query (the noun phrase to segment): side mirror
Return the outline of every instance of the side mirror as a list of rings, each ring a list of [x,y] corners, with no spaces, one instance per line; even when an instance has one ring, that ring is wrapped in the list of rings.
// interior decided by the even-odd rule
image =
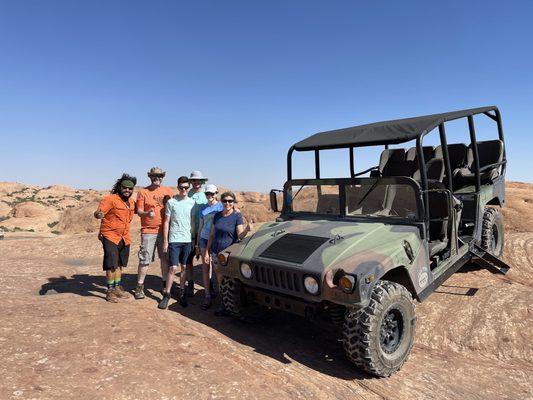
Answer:
[[[273,189],[270,192],[270,203],[271,209],[275,212],[279,212],[277,194],[277,190]]]

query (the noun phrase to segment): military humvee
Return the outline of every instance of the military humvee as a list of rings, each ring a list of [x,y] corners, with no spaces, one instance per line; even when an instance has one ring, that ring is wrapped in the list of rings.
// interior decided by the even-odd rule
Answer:
[[[414,339],[416,319],[413,299],[421,302],[463,265],[472,262],[498,273],[506,273],[509,267],[499,259],[503,253],[504,236],[502,216],[498,208],[504,206],[506,158],[501,117],[496,106],[472,109],[376,123],[319,133],[297,143],[289,149],[287,160],[288,179],[284,186],[281,214],[277,221],[263,224],[255,233],[218,254],[219,271],[224,275],[221,291],[224,304],[232,314],[239,316],[252,304],[274,308],[322,321],[326,319],[342,328],[344,350],[349,360],[358,367],[376,376],[388,376],[400,369],[410,353]],[[348,148],[350,178],[321,179],[319,150]],[[292,175],[292,157],[294,150],[315,152],[315,179],[294,179]],[[361,172],[354,171],[354,148],[374,145],[385,146],[376,166]],[[447,143],[446,122],[463,118],[467,121],[470,143]],[[494,120],[499,138],[486,141],[476,141],[474,115]],[[437,128],[440,143],[438,147],[424,146],[423,140]],[[270,193],[272,210],[278,211],[278,190]],[[412,148],[397,147],[413,140]]]

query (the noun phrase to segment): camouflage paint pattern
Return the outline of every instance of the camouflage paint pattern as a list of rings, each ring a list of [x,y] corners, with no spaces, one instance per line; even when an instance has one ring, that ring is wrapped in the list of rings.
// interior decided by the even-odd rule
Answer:
[[[432,279],[428,264],[427,245],[421,240],[419,230],[416,226],[393,224],[373,221],[370,217],[368,222],[360,222],[341,220],[313,219],[294,219],[289,221],[265,223],[251,236],[229,247],[225,252],[230,254],[228,265],[220,268],[224,275],[239,279],[249,287],[261,287],[254,279],[248,280],[240,274],[240,264],[244,262],[252,265],[259,264],[287,270],[299,271],[300,275],[312,275],[320,280],[321,293],[315,297],[302,290],[297,296],[311,302],[326,300],[339,304],[364,306],[368,301],[373,285],[390,270],[400,267],[407,272],[417,293],[424,289]],[[288,233],[314,236],[328,239],[319,247],[310,253],[307,259],[300,264],[260,256],[271,245]],[[333,283],[333,278],[339,269],[356,277],[356,287],[352,293],[346,293]],[[412,250],[412,262],[404,248],[403,242],[408,243]]]

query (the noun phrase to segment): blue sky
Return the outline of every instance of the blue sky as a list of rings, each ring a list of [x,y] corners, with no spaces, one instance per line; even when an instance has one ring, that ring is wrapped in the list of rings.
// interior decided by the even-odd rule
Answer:
[[[286,177],[286,150],[296,141],[320,131],[377,121],[496,104],[502,111],[509,163],[507,179],[533,182],[531,167],[533,100],[532,2],[421,2],[206,1],[192,2],[164,1],[0,1],[0,136],[3,150],[0,154],[0,181],[17,181],[39,185],[66,184],[82,188],[108,188],[124,170],[138,176],[141,184],[147,183],[146,171],[155,164],[168,171],[168,184],[174,184],[174,178],[200,168],[211,182],[235,189],[264,191],[282,185]],[[331,154],[321,158],[327,175],[347,174],[347,154]],[[295,160],[296,175],[306,176],[313,166],[308,158],[299,154]],[[356,155],[361,167],[374,164],[375,153],[360,150]],[[486,131],[487,139],[496,133]]]

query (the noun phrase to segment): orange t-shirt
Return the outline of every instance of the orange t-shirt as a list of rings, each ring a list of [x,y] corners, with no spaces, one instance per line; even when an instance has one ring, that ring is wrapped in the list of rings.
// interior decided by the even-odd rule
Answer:
[[[163,224],[163,219],[166,200],[167,200],[173,196],[172,188],[161,186],[153,190],[145,188],[139,191],[137,198],[137,209],[143,211],[148,211],[153,208],[156,217],[151,218],[147,215],[141,217],[141,233],[156,234],[162,232]]]
[[[118,245],[123,238],[125,243],[127,245],[131,244],[130,233],[130,224],[133,218],[135,211],[135,201],[130,197],[127,205],[118,194],[112,194],[105,197],[101,200],[98,209],[106,215],[101,221],[100,232],[105,238]]]

